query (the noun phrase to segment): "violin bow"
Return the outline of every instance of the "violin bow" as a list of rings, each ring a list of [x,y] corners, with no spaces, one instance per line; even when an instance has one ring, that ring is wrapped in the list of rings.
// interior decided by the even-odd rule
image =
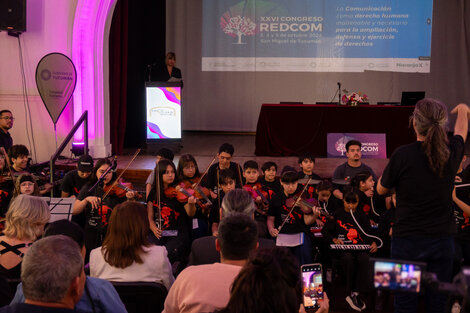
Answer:
[[[237,164],[238,176],[239,176],[240,184],[241,188],[243,188],[243,182],[241,172],[240,166],[241,165]]]
[[[284,219],[282,223],[278,228],[279,233],[287,221],[293,210],[298,204],[301,200],[301,198],[304,193],[307,189],[312,178],[310,176],[302,191],[292,206],[288,214]]]
[[[158,209],[157,217],[158,223],[157,227],[161,232],[162,228],[162,224],[161,207],[161,200],[160,189],[161,191],[160,184],[160,179],[159,166],[159,162],[157,162],[156,167],[156,173],[155,171],[156,179],[156,197]]]
[[[12,182],[16,191],[19,193],[18,187],[16,185],[15,180],[11,166],[10,161],[6,152],[4,148],[5,147],[0,147],[0,150],[3,155],[5,159],[5,161],[9,170],[9,174],[12,180]]]
[[[198,183],[196,183],[196,185],[192,188],[195,189],[199,186],[202,181],[202,180],[205,176],[206,174],[207,176],[208,171],[216,159],[217,155],[215,155],[210,163],[207,167],[205,171],[200,177]]]
[[[142,149],[138,148],[134,155],[128,163],[126,167],[125,168],[116,179],[108,190],[103,196],[102,200],[104,200],[108,195],[111,190],[116,186],[123,175],[130,166],[140,152],[141,150]]]
[[[217,196],[218,200],[218,208],[220,211],[221,205],[221,200],[219,189],[220,191],[220,183],[219,168],[217,168],[217,188],[218,192]]]

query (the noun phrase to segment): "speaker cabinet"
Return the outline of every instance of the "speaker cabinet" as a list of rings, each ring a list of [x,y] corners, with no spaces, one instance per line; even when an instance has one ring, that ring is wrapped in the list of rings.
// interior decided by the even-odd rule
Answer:
[[[26,0],[0,0],[0,30],[4,30],[12,32],[22,32],[26,31]]]

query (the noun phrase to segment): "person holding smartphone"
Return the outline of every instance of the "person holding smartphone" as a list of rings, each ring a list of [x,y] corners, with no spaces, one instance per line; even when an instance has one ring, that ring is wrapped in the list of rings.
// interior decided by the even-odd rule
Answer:
[[[315,312],[315,311],[304,307],[302,300],[302,288],[300,270],[297,259],[284,247],[276,247],[268,249],[261,249],[253,256],[248,261],[235,279],[231,288],[230,299],[226,307],[216,312],[221,313],[256,312],[276,312],[281,313],[304,312]],[[329,300],[325,292],[323,293],[323,300],[316,311],[317,313],[325,313],[329,312]]]

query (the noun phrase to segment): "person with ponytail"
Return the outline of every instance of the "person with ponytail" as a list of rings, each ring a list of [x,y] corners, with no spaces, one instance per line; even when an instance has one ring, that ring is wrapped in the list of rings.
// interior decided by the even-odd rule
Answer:
[[[448,139],[445,127],[447,120],[447,108],[441,101],[427,98],[419,101],[410,120],[417,137],[417,142],[396,148],[377,185],[378,194],[385,195],[394,188],[396,192],[396,220],[393,226],[391,250],[391,258],[419,261],[427,263],[427,271],[437,274],[439,281],[450,282],[452,273],[452,265],[454,250],[454,243],[453,236],[455,229],[455,223],[452,210],[452,193],[455,177],[464,153],[464,144],[468,130],[468,122],[470,111],[467,105],[462,103],[456,106],[450,113],[457,115],[454,131],[454,136]],[[395,312],[415,312],[417,308],[418,294],[404,294],[397,293],[395,297]],[[428,312],[444,312],[447,297],[431,290],[426,290],[426,304]]]

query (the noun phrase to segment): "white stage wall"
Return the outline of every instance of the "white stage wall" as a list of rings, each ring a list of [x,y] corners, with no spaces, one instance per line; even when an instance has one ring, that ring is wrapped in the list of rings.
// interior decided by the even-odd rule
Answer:
[[[39,162],[48,160],[56,148],[52,121],[39,95],[35,81],[35,75],[36,65],[44,55],[53,52],[60,52],[71,57],[71,39],[74,13],[77,0],[35,0],[27,2],[27,31],[20,36],[23,53],[27,91],[32,119],[34,137],[36,148],[37,160],[32,160]],[[10,109],[15,117],[14,126],[11,131],[12,136],[15,144],[23,144],[32,150],[27,138],[25,113],[19,57],[18,38],[8,36],[6,32],[0,32],[0,109]],[[58,144],[64,138],[73,124],[72,106],[70,102],[62,114],[57,124],[58,136]]]
[[[183,130],[194,130],[255,131],[261,103],[279,103],[279,101],[301,101],[305,103],[326,102],[331,100],[337,88],[337,82],[341,82],[348,91],[361,91],[367,94],[373,103],[380,101],[400,101],[402,91],[426,91],[426,96],[441,99],[451,108],[460,102],[470,103],[470,47],[465,45],[470,41],[470,25],[463,22],[470,19],[470,9],[465,0],[454,1],[434,0],[434,10],[431,60],[431,74],[419,74],[380,72],[350,73],[233,72],[201,72],[202,0],[168,0],[167,5],[167,50],[176,52],[177,66],[181,68],[184,80],[183,99]]]

